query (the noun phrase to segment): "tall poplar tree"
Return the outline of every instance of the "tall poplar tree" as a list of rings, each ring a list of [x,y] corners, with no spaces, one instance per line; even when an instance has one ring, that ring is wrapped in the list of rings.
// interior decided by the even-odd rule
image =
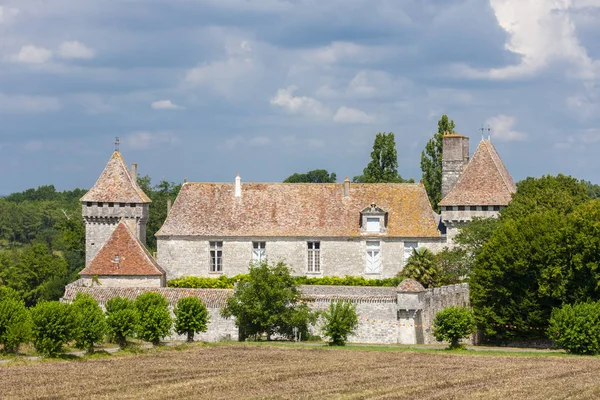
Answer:
[[[377,133],[371,154],[371,160],[364,170],[362,175],[354,177],[353,181],[359,183],[395,183],[412,182],[412,180],[406,181],[402,178],[398,172],[398,164],[394,133]]]
[[[428,195],[431,204],[435,211],[439,212],[438,204],[441,200],[442,186],[442,162],[443,140],[444,132],[454,132],[455,125],[453,120],[449,120],[448,116],[444,114],[438,122],[438,131],[427,143],[422,153],[421,158],[422,180]]]

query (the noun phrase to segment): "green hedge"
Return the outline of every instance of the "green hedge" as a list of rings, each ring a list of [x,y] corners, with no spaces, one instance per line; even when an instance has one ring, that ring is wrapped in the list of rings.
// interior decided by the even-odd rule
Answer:
[[[347,286],[379,286],[396,287],[402,280],[398,278],[374,279],[366,279],[363,277],[355,277],[351,276],[341,277],[316,277],[296,276],[293,281],[299,285],[324,285]],[[167,284],[168,287],[183,288],[204,288],[227,289],[232,289],[237,281],[244,281],[248,279],[248,275],[244,274],[240,274],[232,277],[228,277],[223,275],[217,278],[197,277],[190,276],[169,280]]]

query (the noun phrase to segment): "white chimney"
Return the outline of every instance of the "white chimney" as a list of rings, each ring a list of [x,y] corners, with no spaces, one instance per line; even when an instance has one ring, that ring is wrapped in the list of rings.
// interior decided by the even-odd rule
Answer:
[[[170,212],[172,204],[172,201],[169,197],[167,200],[167,216]]]
[[[239,174],[238,173],[235,179],[235,197],[240,198],[241,198],[241,178]]]
[[[343,192],[345,198],[349,197],[350,187],[350,181],[347,176],[345,180],[343,183]]]
[[[137,163],[132,163],[131,168],[132,177],[133,179],[137,179]]]

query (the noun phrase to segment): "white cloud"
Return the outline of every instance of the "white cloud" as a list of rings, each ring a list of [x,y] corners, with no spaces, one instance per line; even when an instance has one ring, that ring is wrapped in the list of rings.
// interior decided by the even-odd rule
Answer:
[[[60,44],[58,50],[58,54],[61,58],[68,59],[90,59],[95,57],[95,52],[84,44],[77,41],[68,41]]]
[[[338,109],[333,118],[334,122],[341,123],[369,123],[374,122],[375,118],[360,110],[343,106]]]
[[[0,113],[4,112],[9,113],[36,113],[54,111],[61,109],[61,104],[58,98],[46,96],[27,96],[23,95],[9,96],[0,94]]]
[[[513,128],[516,122],[516,118],[513,116],[509,116],[501,114],[496,116],[488,118],[485,122],[485,125],[488,125],[491,129],[491,136],[495,139],[502,141],[521,141],[527,138],[527,134],[514,130]]]
[[[271,139],[267,137],[263,136],[259,136],[252,138],[248,143],[252,146],[265,146],[271,143]]]
[[[41,140],[30,140],[25,143],[24,148],[26,151],[33,152],[38,151],[42,149],[44,144]]]
[[[242,146],[263,147],[271,144],[271,138],[263,136],[258,136],[248,139],[247,139],[240,135],[238,135],[228,139],[224,142],[222,147],[227,150],[231,150],[238,146]]]
[[[151,104],[151,108],[158,110],[171,109],[176,109],[183,108],[171,102],[171,100],[159,100],[157,101],[156,101]]]
[[[344,60],[348,60],[362,62],[366,61],[370,59],[369,54],[371,52],[369,48],[349,42],[332,42],[330,45],[314,49],[306,50],[302,51],[302,57],[305,61],[316,64],[334,64]]]
[[[146,149],[153,146],[169,144],[174,144],[179,142],[178,138],[171,132],[158,132],[138,131],[129,134],[124,137],[124,143],[128,146],[134,149]]]
[[[44,63],[48,61],[52,58],[52,51],[45,48],[27,45],[22,47],[16,55],[12,56],[12,60],[16,62],[23,63],[36,64],[40,64]]]
[[[319,101],[313,98],[305,96],[294,96],[293,94],[298,88],[295,86],[290,86],[287,88],[278,90],[276,95],[270,100],[271,104],[282,107],[293,113],[297,113],[305,115],[316,116],[320,117],[329,115],[330,113],[328,109]]]

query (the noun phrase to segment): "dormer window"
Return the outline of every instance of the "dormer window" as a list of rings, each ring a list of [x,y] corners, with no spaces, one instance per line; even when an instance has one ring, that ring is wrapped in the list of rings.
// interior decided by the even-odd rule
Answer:
[[[367,207],[361,211],[360,221],[361,233],[366,234],[387,234],[387,212],[379,207],[375,204],[371,204],[371,206]]]

